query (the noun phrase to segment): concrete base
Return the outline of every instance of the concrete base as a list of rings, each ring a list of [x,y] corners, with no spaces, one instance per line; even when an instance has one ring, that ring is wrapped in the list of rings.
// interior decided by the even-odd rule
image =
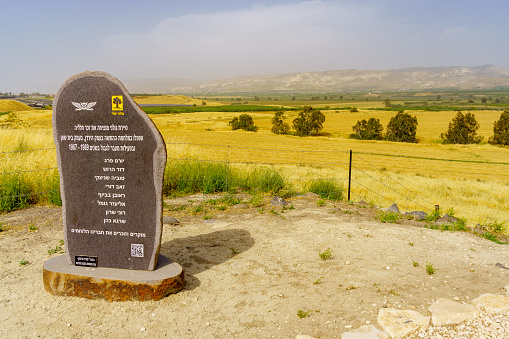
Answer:
[[[46,291],[58,296],[74,296],[92,299],[105,299],[109,301],[120,301],[135,300],[140,301],[159,300],[171,293],[176,293],[181,290],[184,284],[184,272],[180,265],[159,254],[157,265],[155,271],[130,270],[110,268],[89,268],[70,265],[65,254],[46,261],[43,266],[43,280]]]

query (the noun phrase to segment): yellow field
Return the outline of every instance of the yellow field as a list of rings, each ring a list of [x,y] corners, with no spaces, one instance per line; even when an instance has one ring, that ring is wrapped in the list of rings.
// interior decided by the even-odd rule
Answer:
[[[224,161],[228,160],[234,166],[241,167],[248,163],[264,164],[269,163],[281,168],[297,190],[303,188],[310,180],[320,178],[335,178],[347,186],[349,150],[353,150],[353,169],[352,200],[366,200],[387,208],[394,200],[404,210],[428,210],[438,203],[443,209],[454,208],[458,216],[466,217],[470,223],[485,223],[492,218],[501,221],[509,221],[509,149],[488,145],[485,141],[480,145],[441,145],[440,133],[445,132],[456,112],[408,112],[417,116],[419,122],[417,136],[422,142],[416,144],[398,143],[382,141],[361,141],[348,139],[352,127],[359,119],[379,118],[384,128],[395,112],[369,111],[359,108],[358,114],[347,111],[323,111],[326,116],[324,131],[330,136],[308,137],[277,135],[270,133],[272,113],[252,113],[256,125],[261,128],[256,132],[232,131],[227,122],[240,113],[195,113],[172,115],[150,115],[167,143],[169,157],[179,159],[191,157]],[[0,152],[11,152],[22,144],[28,149],[53,147],[51,128],[51,111],[36,110],[19,112],[18,116],[31,125],[29,129],[19,130],[0,130],[1,145]],[[3,170],[44,168],[56,166],[54,150],[22,153],[8,153],[3,155]],[[474,112],[481,126],[479,133],[487,139],[492,133],[493,122],[500,117],[500,111]],[[289,125],[298,112],[289,112],[287,120]]]
[[[159,96],[140,96],[134,97],[134,101],[138,104],[159,104],[159,105],[163,104],[182,105],[192,105],[194,104],[198,106],[203,104],[203,101],[199,99],[190,98],[186,96],[180,95],[163,95]],[[205,101],[207,105],[220,105],[220,103],[213,101]]]

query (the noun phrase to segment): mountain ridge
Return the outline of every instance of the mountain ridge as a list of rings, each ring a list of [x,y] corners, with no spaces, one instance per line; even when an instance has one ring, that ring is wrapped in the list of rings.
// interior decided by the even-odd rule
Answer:
[[[125,86],[133,93],[195,94],[245,92],[256,93],[268,92],[345,91],[403,91],[443,89],[489,89],[499,87],[509,87],[509,69],[498,67],[494,65],[484,65],[471,67],[459,66],[424,67],[411,67],[398,69],[376,70],[366,70],[358,69],[292,73],[239,77],[200,83],[184,79],[148,79],[129,80]]]

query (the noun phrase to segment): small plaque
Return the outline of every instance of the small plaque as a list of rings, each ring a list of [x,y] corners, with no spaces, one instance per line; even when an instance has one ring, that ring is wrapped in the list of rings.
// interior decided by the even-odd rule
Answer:
[[[75,256],[75,266],[94,267],[94,268],[99,266],[98,265],[97,257],[87,256]]]

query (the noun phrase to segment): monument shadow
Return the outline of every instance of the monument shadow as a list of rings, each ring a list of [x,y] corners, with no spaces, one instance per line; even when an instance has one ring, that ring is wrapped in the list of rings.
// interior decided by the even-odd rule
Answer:
[[[248,231],[241,229],[230,229],[228,230],[222,230],[200,235],[173,239],[161,244],[161,254],[180,264],[183,268],[185,273],[185,284],[184,289],[191,290],[201,285],[199,279],[194,276],[216,265],[222,264],[232,259],[237,255],[253,247],[255,242]]]

